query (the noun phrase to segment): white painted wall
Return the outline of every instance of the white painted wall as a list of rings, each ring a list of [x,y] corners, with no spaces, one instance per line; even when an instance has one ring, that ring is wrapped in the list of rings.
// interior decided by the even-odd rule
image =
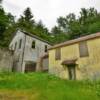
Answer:
[[[35,38],[28,35],[26,35],[22,32],[18,30],[16,33],[16,34],[12,40],[9,46],[10,49],[14,50],[14,58],[17,59],[18,59],[18,71],[24,71],[25,69],[25,62],[30,61],[37,62],[38,58],[45,54],[45,46],[46,44],[49,48],[51,46],[47,43]],[[21,38],[22,40],[21,50],[20,48],[19,50],[19,43]],[[32,48],[32,42],[35,41],[35,49]],[[21,65],[22,63],[23,52],[24,52],[23,65]],[[15,51],[14,47],[15,49],[15,44],[17,41],[17,46]],[[25,50],[23,50],[24,48],[24,44],[25,46]],[[25,40],[25,36],[26,38],[26,43]]]

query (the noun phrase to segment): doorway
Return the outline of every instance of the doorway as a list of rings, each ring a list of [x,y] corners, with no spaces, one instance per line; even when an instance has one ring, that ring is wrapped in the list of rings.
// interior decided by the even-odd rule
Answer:
[[[34,62],[27,62],[25,65],[25,70],[26,74],[28,72],[35,72],[36,70],[36,63]]]
[[[75,65],[67,65],[68,67],[68,72],[69,80],[76,80],[76,69]]]
[[[19,61],[15,60],[13,62],[12,68],[12,72],[17,72],[18,70],[18,62]]]

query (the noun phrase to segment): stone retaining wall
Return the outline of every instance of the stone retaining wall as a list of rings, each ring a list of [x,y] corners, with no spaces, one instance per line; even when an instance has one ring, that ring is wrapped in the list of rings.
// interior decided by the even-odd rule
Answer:
[[[0,71],[12,71],[13,57],[10,51],[6,49],[1,49],[0,47]]]

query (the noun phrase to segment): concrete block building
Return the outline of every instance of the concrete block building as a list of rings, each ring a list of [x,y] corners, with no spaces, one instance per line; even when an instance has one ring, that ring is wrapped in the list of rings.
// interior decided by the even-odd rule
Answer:
[[[37,37],[37,36],[24,31],[18,30],[15,32],[15,34],[9,46],[9,48],[12,52],[13,50],[13,65],[12,69],[13,71],[22,72],[30,72],[34,71],[39,70],[39,66],[37,69],[37,65],[39,65],[37,63],[39,59],[40,58],[45,54],[47,53],[48,46],[49,47],[52,45],[49,42],[44,40],[39,37]],[[48,70],[48,58],[46,58],[43,62],[43,70]]]

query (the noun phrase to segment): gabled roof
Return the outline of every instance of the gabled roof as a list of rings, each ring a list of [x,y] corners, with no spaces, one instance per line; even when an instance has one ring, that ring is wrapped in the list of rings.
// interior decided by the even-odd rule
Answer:
[[[14,33],[14,35],[13,35],[11,40],[12,40],[18,31],[19,31],[29,36],[37,39],[50,45],[53,45],[51,43],[41,38],[36,35],[30,33],[22,30],[21,29],[17,29]]]
[[[35,38],[48,44],[50,45],[52,44],[47,41],[39,37],[38,36],[25,31],[20,30],[21,32],[31,37]]]
[[[96,33],[82,37],[75,39],[64,42],[53,46],[48,49],[49,50],[51,50],[57,48],[62,47],[73,44],[83,41],[90,40],[95,38],[99,38],[100,36],[100,32]]]

